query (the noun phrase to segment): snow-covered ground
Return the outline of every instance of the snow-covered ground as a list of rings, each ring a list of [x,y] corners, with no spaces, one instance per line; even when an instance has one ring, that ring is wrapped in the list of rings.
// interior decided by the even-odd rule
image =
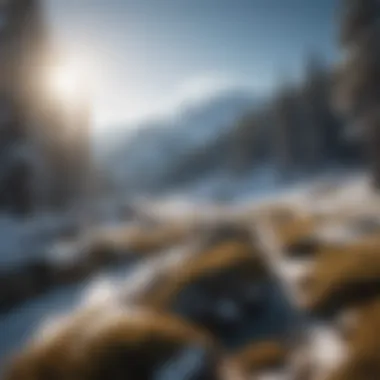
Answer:
[[[7,215],[0,215],[0,267],[2,268],[19,264],[36,257],[41,257],[45,251],[56,239],[61,237],[68,229],[75,226],[72,219],[67,216],[62,216],[47,214],[42,215],[25,220],[11,217]]]
[[[194,252],[194,248],[186,245],[167,252],[164,258],[153,258],[137,267],[128,265],[115,268],[89,278],[79,284],[63,287],[38,298],[27,302],[11,312],[0,316],[0,359],[22,345],[37,329],[40,325],[51,320],[54,316],[80,307],[101,305],[108,302],[131,301],[138,291],[153,283],[153,279],[184,260]],[[223,206],[181,198],[169,198],[158,201],[144,201],[142,209],[147,209],[151,215],[165,220],[185,217],[210,221],[237,215],[241,212],[276,201],[300,205],[310,212],[347,212],[351,215],[379,215],[379,199],[370,190],[366,175],[330,176],[311,184],[302,184],[277,196],[246,200],[238,204]],[[0,219],[0,230],[4,237],[0,252],[1,266],[17,264],[47,250],[67,225],[67,220],[46,217],[32,221],[20,222],[4,217]],[[265,249],[274,255],[267,257],[269,264],[286,293],[290,301],[300,297],[297,293],[297,281],[311,268],[311,260],[284,259],[280,251],[281,247],[273,246],[277,241],[270,237],[270,226],[261,225],[263,240],[272,244]],[[309,337],[312,342],[310,355],[321,372],[319,379],[323,378],[325,371],[329,371],[345,357],[345,351],[334,327],[320,323],[310,323]],[[331,225],[319,231],[320,235],[332,239],[346,241],[353,237],[351,232],[341,226]],[[52,252],[58,261],[60,249]],[[277,378],[287,378],[284,373],[276,373]],[[70,251],[75,249],[65,246]]]
[[[83,307],[93,305],[101,305],[106,300],[107,302],[117,295],[120,290],[120,284],[131,271],[131,267],[127,265],[116,267],[102,273],[94,275],[82,282],[77,284],[63,287],[53,290],[46,294],[37,298],[26,302],[22,305],[14,309],[9,313],[0,316],[0,363],[11,352],[18,349],[46,323],[62,314],[65,314],[79,307]]]

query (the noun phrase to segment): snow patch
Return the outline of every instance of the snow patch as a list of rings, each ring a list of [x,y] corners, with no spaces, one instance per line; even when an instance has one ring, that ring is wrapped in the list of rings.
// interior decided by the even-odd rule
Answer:
[[[338,331],[331,326],[322,324],[318,324],[309,328],[310,344],[309,348],[311,356],[311,362],[319,376],[317,378],[325,378],[326,375],[341,365],[347,357],[347,348],[341,337],[339,335]]]

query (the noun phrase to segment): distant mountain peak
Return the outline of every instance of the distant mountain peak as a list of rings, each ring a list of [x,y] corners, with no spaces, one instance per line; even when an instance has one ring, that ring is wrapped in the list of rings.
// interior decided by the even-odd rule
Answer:
[[[113,152],[109,155],[108,164],[110,170],[116,170],[116,178],[124,178],[129,185],[143,182],[147,186],[151,187],[176,165],[198,149],[204,149],[230,130],[240,118],[249,111],[261,105],[265,100],[251,91],[238,88],[233,88],[221,91],[210,96],[202,102],[195,102],[183,103],[176,114],[140,123],[134,128],[123,134],[119,133]]]

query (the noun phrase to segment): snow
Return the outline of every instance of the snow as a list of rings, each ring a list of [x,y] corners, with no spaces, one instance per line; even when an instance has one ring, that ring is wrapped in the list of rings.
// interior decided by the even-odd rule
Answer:
[[[296,284],[301,280],[306,277],[313,267],[313,260],[307,259],[290,259],[282,264],[283,268],[284,276],[291,281]]]
[[[261,246],[266,253],[263,257],[266,261],[266,265],[271,271],[275,281],[279,284],[284,291],[288,300],[295,306],[297,305],[297,301],[300,297],[298,288],[292,273],[289,269],[289,265],[287,265],[286,259],[281,249],[281,246],[275,233],[270,224],[263,221],[261,223],[256,225]],[[254,237],[256,231],[253,230]]]
[[[147,259],[136,266],[118,266],[100,274],[92,276],[81,283],[52,291],[37,299],[29,301],[8,314],[0,316],[0,358],[21,346],[41,325],[46,325],[45,334],[53,333],[67,313],[78,308],[93,308],[97,310],[107,310],[121,304],[133,303],[137,297],[154,286],[157,280],[180,265],[186,265],[186,260],[198,252],[197,244],[183,244],[168,251],[157,252],[155,257]],[[45,215],[35,219],[21,221],[2,215],[0,219],[0,230],[2,238],[0,249],[0,265],[5,266],[19,264],[33,257],[44,255],[58,265],[63,265],[77,259],[83,252],[89,236],[77,240],[67,241],[59,237],[71,220],[68,216]],[[330,212],[349,209],[349,215],[376,215],[380,209],[376,207],[378,200],[368,189],[367,177],[363,175],[338,180],[340,186],[331,188],[318,199],[314,192],[316,184],[285,192],[280,198],[298,206],[302,210],[318,211],[326,209]],[[310,361],[317,374],[317,378],[321,379],[343,362],[347,356],[347,349],[340,335],[340,329],[331,323],[307,320],[308,342],[303,354],[310,356]],[[269,223],[262,223],[259,227],[263,246],[268,254],[265,258],[274,275],[274,281],[278,283],[285,292],[288,300],[295,301],[293,306],[297,307],[296,300],[300,298],[298,283],[309,271],[313,264],[313,259],[291,259],[281,253],[281,247]],[[247,209],[254,209],[254,205],[263,205],[263,199],[252,201],[245,200],[233,207],[224,207],[206,202],[201,203],[179,197],[175,199],[168,198],[164,201],[144,201],[144,207],[153,215],[166,220],[192,217],[210,221],[229,216],[235,216]],[[168,366],[157,375],[157,379],[186,378],[184,373],[197,368],[199,356],[190,352],[178,357],[177,365]],[[348,241],[355,237],[355,232],[349,224],[340,223],[329,223],[318,231],[319,237],[331,241]],[[215,304],[214,311],[228,320],[234,321],[239,319],[239,310],[234,300],[226,298]],[[292,380],[294,368],[260,374],[255,378],[265,380]],[[348,313],[341,321],[342,326],[355,324],[355,317]],[[255,299],[260,296],[260,289],[254,286],[245,290]],[[114,226],[107,226],[112,230]]]
[[[119,136],[115,149],[116,153],[106,164],[113,176],[130,188],[131,183],[136,190],[155,187],[162,177],[169,172],[174,163],[179,163],[199,150],[209,146],[211,142],[216,140],[222,135],[227,133],[244,113],[262,101],[259,97],[243,89],[230,89],[198,103],[185,102],[177,114],[151,121],[140,123],[135,133],[128,133],[124,136]],[[141,171],[145,174],[142,180]]]
[[[117,281],[106,276],[102,276],[95,279],[82,293],[81,300],[81,304],[85,307],[95,307],[99,305],[105,305],[113,303],[116,299],[115,295],[117,294]]]
[[[309,328],[311,362],[317,372],[317,378],[323,379],[328,374],[342,364],[346,358],[348,353],[346,344],[342,340],[337,329],[322,323],[317,323]]]
[[[112,269],[99,275],[95,275],[80,283],[53,290],[45,295],[33,300],[28,301],[19,307],[4,315],[0,315],[0,360],[19,347],[32,336],[35,331],[39,332],[39,329],[46,324],[54,326],[54,320],[80,307],[93,307],[100,311],[104,305],[108,306],[116,303],[118,293],[117,288],[119,281],[130,273],[131,269],[127,264],[125,267],[120,267]]]
[[[318,200],[314,198],[310,200],[313,204],[313,210],[316,212],[324,212],[328,214],[332,214],[338,211],[343,212],[347,215],[369,215],[378,214],[378,210],[380,210],[380,199],[373,191],[370,185],[370,180],[367,173],[362,173],[344,176],[340,176],[334,181],[339,182],[336,190]]]
[[[174,247],[163,255],[158,253],[155,258],[148,259],[137,266],[131,274],[125,281],[120,283],[119,286],[120,291],[119,296],[123,301],[133,302],[138,297],[152,287],[162,276],[166,276],[168,272],[173,271],[176,266],[183,265],[187,259],[191,257],[196,252],[195,247],[190,244],[190,246],[186,246]]]

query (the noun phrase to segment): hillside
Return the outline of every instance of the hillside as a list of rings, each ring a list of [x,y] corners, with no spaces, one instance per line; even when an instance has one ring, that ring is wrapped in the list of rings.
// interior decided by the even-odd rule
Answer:
[[[223,164],[226,153],[229,148],[228,143],[231,131],[239,118],[247,112],[260,106],[265,101],[253,94],[240,90],[232,90],[217,95],[201,103],[189,104],[185,102],[181,109],[174,115],[169,116],[165,119],[141,124],[136,128],[136,132],[126,133],[124,137],[119,135],[117,145],[110,148],[112,152],[107,159],[107,166],[122,185],[127,186],[129,191],[138,190],[152,191],[170,186],[169,181],[172,185],[182,181],[180,173],[186,171],[190,179],[197,180],[199,169],[199,176]]]

